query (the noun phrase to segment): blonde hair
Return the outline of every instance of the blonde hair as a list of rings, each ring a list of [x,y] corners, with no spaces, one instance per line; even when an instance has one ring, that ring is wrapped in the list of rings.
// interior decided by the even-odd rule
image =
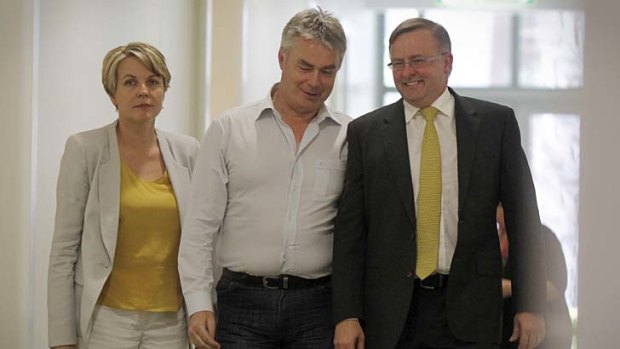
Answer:
[[[103,61],[102,72],[102,83],[107,94],[112,97],[115,93],[116,89],[118,64],[124,59],[128,57],[135,57],[147,67],[151,71],[163,79],[164,87],[164,92],[168,89],[171,78],[171,75],[166,65],[165,58],[161,52],[156,48],[148,44],[141,42],[132,42],[126,45],[117,47],[109,51],[106,55]]]

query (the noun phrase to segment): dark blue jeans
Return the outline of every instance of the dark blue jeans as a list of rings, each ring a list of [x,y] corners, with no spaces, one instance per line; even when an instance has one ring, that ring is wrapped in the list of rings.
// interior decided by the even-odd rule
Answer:
[[[216,340],[222,345],[222,349],[326,349],[333,348],[334,323],[332,319],[331,290],[329,286],[318,286],[310,288],[289,290],[264,288],[259,286],[248,286],[236,281],[221,278],[216,288],[217,292],[217,301],[218,319],[216,331]]]

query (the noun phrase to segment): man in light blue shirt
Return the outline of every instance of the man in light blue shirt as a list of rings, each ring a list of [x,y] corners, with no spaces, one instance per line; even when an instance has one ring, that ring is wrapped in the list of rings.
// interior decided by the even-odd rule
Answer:
[[[320,9],[310,9],[296,14],[284,28],[278,58],[282,73],[280,81],[273,86],[266,99],[230,110],[214,120],[205,135],[197,161],[189,210],[184,220],[179,259],[179,266],[184,296],[190,317],[189,330],[190,339],[199,348],[310,348],[332,348],[333,330],[330,284],[333,232],[333,221],[337,212],[337,201],[342,191],[346,156],[345,136],[349,117],[331,110],[324,103],[331,92],[346,49],[346,37],[338,20]],[[216,253],[217,264],[223,267],[223,274],[217,285],[217,330],[211,293],[214,283],[212,253],[214,248]]]

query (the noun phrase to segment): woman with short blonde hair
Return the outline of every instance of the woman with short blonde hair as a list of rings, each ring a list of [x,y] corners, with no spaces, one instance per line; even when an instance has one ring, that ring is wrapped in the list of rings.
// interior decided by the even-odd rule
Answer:
[[[162,53],[151,45],[135,42],[112,49],[104,58],[102,72],[103,86],[118,113],[118,119],[106,126],[73,135],[67,140],[58,178],[56,216],[50,257],[48,282],[49,344],[52,348],[102,349],[106,348],[179,349],[188,347],[185,315],[177,268],[182,214],[198,144],[192,137],[165,132],[155,128],[155,121],[161,110],[171,77]]]

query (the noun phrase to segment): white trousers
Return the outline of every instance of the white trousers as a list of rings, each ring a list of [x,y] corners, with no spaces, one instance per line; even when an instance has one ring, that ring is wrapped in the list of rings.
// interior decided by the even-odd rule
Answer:
[[[79,343],[79,349],[188,349],[187,327],[183,307],[177,313],[171,312],[154,312],[136,311],[116,309],[101,305],[97,305],[94,312],[92,331],[87,343]]]

